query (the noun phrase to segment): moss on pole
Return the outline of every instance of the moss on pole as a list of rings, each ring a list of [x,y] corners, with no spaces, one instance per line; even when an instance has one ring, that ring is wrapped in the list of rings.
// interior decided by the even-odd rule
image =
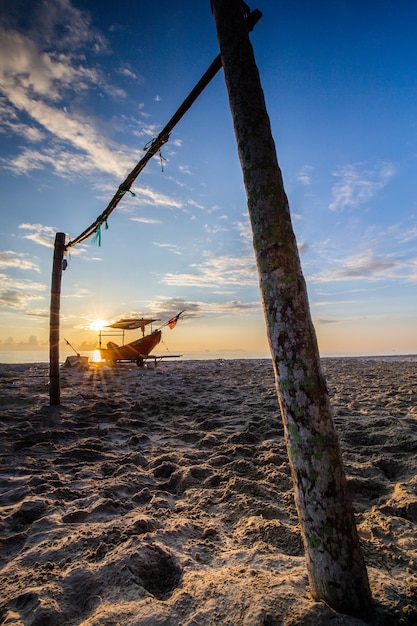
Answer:
[[[247,197],[262,299],[294,487],[295,499],[302,531],[311,593],[315,599],[324,601],[336,610],[362,617],[368,614],[371,604],[371,596],[366,569],[357,533],[352,505],[348,492],[339,443],[335,429],[325,380],[321,370],[319,353],[297,246],[262,89],[245,18],[248,8],[241,0],[212,0],[212,6]]]

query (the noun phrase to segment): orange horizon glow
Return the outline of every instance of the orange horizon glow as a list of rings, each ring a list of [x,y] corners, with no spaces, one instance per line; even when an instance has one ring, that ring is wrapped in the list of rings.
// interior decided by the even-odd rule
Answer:
[[[102,360],[101,353],[99,349],[95,349],[93,353],[92,362],[94,363],[98,363],[102,362]]]

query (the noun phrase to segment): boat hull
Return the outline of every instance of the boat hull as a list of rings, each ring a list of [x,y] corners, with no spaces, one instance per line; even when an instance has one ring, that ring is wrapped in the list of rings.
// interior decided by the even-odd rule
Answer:
[[[154,348],[160,343],[162,332],[159,330],[123,346],[118,346],[110,342],[105,349],[100,349],[101,358],[107,361],[113,362],[122,361],[131,361],[140,360],[147,357]]]

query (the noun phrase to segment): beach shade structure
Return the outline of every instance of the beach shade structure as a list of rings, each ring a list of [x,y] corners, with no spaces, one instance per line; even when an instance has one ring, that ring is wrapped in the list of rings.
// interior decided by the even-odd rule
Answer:
[[[135,166],[120,185],[104,210],[94,221],[76,237],[65,243],[65,233],[57,233],[55,238],[51,290],[50,321],[50,406],[60,405],[59,347],[60,326],[59,318],[62,272],[66,266],[67,262],[64,258],[65,253],[72,247],[85,241],[93,236],[101,243],[101,231],[102,227],[108,228],[108,219],[126,193],[135,194],[131,189],[132,185],[148,163],[160,150],[163,145],[169,141],[170,134],[175,127],[210,82],[222,67],[221,56],[219,53],[158,135],[145,148],[145,154]],[[259,11],[254,11],[246,16],[246,22],[251,30],[259,20],[261,15]]]
[[[371,607],[371,596],[367,573],[359,541],[325,380],[322,374],[318,349],[288,203],[278,162],[263,93],[245,18],[249,8],[240,0],[213,0],[212,5],[239,154],[246,191],[261,293],[293,481],[296,503],[304,544],[311,592],[314,598],[325,602],[336,610],[363,618],[367,616]]]

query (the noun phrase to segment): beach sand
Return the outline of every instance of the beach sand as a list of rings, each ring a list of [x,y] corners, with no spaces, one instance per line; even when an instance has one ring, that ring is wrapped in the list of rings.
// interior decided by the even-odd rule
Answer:
[[[0,365],[0,406],[1,572],[0,623],[5,625],[58,626],[220,625],[225,626],[358,625],[366,622],[334,612],[324,604],[311,600],[271,364],[268,360],[163,361],[156,369],[131,367],[61,370],[61,406],[49,407],[47,364]],[[322,360],[327,381],[375,604],[375,614],[370,624],[417,624],[417,361],[339,358]]]

